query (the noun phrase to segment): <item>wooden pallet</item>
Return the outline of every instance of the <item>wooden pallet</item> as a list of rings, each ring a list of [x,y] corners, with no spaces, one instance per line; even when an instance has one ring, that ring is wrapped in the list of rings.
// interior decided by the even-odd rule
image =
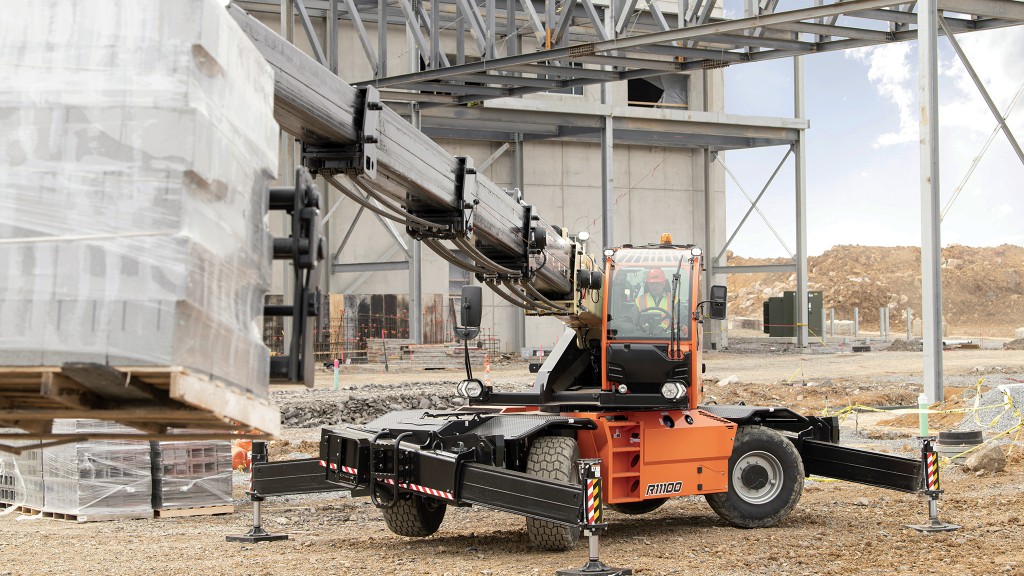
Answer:
[[[209,515],[215,515],[230,514],[234,513],[234,506],[229,504],[228,505],[206,506],[197,507],[175,508],[156,509],[154,512],[157,518],[179,517]]]
[[[50,512],[43,510],[41,514],[43,518],[49,518],[76,522],[80,523],[106,521],[146,519],[153,519],[153,511],[144,511],[117,513],[97,513],[75,514],[55,512]]]
[[[195,373],[183,367],[110,367],[92,364],[84,369],[80,366],[16,367],[0,366],[0,426],[20,428],[29,433],[20,435],[0,434],[0,445],[6,439],[37,439],[65,442],[95,439],[173,440],[181,438],[167,434],[168,428],[186,428],[216,431],[188,439],[240,438],[232,432],[253,431],[251,437],[275,437],[280,431],[280,412],[266,401],[232,388],[207,375]],[[52,434],[52,420],[56,418],[87,418],[115,421],[141,430],[143,435],[103,434]]]

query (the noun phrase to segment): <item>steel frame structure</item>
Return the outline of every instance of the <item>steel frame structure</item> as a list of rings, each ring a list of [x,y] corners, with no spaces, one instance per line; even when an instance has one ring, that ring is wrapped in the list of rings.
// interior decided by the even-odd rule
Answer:
[[[948,37],[1023,163],[1024,155],[952,35],[1024,24],[1024,2],[1017,0],[848,0],[785,10],[779,0],[745,0],[744,18],[728,19],[716,15],[717,0],[678,0],[676,13],[667,13],[654,0],[385,0],[251,0],[237,3],[248,10],[282,14],[282,36],[291,41],[297,16],[318,61],[337,72],[337,26],[326,26],[326,42],[319,40],[312,19],[350,21],[374,75],[354,84],[379,88],[383,101],[410,103],[409,117],[419,117],[423,131],[433,137],[510,142],[521,183],[521,142],[536,139],[600,141],[604,179],[602,217],[610,223],[612,142],[702,149],[705,157],[705,216],[712,215],[711,167],[718,150],[787,145],[795,159],[796,244],[792,264],[779,269],[796,270],[798,301],[806,301],[806,189],[801,56],[917,39],[921,42],[920,90],[923,109],[921,149],[922,257],[926,392],[931,400],[942,400],[941,314],[936,43],[940,34]],[[781,58],[794,58],[794,119],[789,123],[747,119],[691,110],[626,110],[606,104],[587,110],[508,99],[534,93],[681,73],[697,73],[707,87],[706,70]],[[420,69],[396,74],[389,70],[388,26],[404,26],[407,31],[407,51],[419,56]],[[711,259],[707,274],[757,272],[768,270],[721,266]],[[806,306],[798,306],[798,346],[807,346]],[[707,218],[705,247],[710,254],[724,254],[725,247],[715,246]],[[771,177],[756,200],[750,200],[753,211],[771,182]],[[366,24],[377,26],[376,40],[367,31]],[[603,243],[615,243],[609,231]]]

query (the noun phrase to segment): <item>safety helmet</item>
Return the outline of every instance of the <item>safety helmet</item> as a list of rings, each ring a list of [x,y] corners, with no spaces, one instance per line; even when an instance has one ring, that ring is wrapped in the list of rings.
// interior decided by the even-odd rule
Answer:
[[[653,268],[647,272],[646,281],[649,283],[663,283],[667,281],[665,274],[663,270],[659,268]]]

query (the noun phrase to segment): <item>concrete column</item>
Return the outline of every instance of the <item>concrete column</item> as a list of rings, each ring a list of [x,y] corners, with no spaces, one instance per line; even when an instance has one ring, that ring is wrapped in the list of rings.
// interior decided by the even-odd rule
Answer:
[[[859,337],[859,308],[855,307],[853,311],[853,334],[854,338]]]

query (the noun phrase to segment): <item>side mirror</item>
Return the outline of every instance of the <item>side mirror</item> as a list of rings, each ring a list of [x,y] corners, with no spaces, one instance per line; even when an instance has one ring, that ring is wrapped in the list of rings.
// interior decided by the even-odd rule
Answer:
[[[461,323],[463,327],[470,328],[479,328],[481,323],[482,313],[482,288],[478,286],[467,285],[462,287],[461,294],[462,303],[461,308]]]
[[[726,320],[727,287],[720,285],[713,285],[710,289],[710,306],[709,317],[714,320]]]

